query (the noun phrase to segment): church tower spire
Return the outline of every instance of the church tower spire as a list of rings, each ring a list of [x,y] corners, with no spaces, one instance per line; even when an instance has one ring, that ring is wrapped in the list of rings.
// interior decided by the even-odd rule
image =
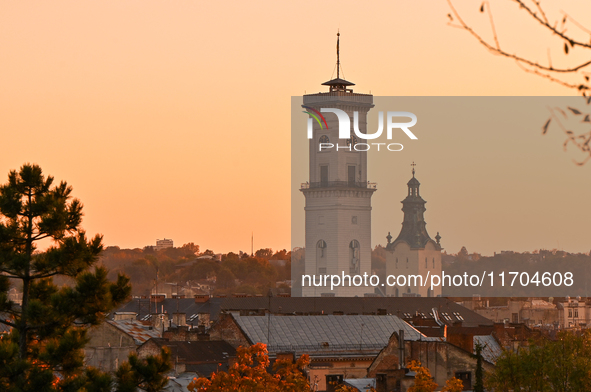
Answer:
[[[386,263],[386,275],[397,275],[401,273],[408,274],[421,275],[424,280],[430,275],[439,274],[441,270],[441,246],[439,242],[441,238],[438,232],[437,242],[431,239],[426,229],[426,224],[424,216],[426,202],[420,195],[420,183],[416,177],[416,163],[412,162],[412,177],[407,184],[408,189],[406,198],[402,202],[404,216],[399,236],[391,243],[392,236],[388,235]],[[390,296],[425,296],[429,297],[441,295],[441,287],[429,288],[408,285],[400,287],[388,287],[385,292]]]
[[[412,177],[407,184],[408,188],[408,193],[406,198],[402,201],[403,207],[404,217],[400,233],[394,242],[403,240],[412,248],[424,248],[427,242],[431,240],[426,228],[426,223],[424,217],[425,207],[426,201],[420,195],[420,183],[415,176],[415,168],[416,164],[412,162]]]

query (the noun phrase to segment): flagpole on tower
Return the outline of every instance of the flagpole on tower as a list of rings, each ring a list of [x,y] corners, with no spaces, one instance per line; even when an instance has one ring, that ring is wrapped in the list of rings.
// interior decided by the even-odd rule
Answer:
[[[337,38],[337,48],[336,46],[337,52],[337,79],[339,79],[340,67],[340,59],[339,46],[340,36],[340,32],[338,29]]]

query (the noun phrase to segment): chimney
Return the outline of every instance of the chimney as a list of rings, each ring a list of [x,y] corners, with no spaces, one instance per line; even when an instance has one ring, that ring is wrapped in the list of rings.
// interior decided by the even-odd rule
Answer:
[[[126,320],[135,320],[137,316],[137,313],[133,312],[116,312],[115,311],[113,320],[115,321]]]
[[[177,325],[178,326],[185,326],[186,324],[186,313],[173,313],[173,323]]]
[[[398,341],[399,347],[399,369],[401,369],[405,367],[405,347],[404,334],[404,330],[399,330],[399,343]]]
[[[198,326],[210,327],[210,314],[208,313],[198,313]]]
[[[169,320],[167,315],[163,313],[157,314],[159,313],[151,313],[150,323],[153,329],[161,333],[168,329]]]
[[[194,295],[195,303],[204,303],[208,301],[209,299],[209,295]]]
[[[152,294],[151,297],[151,302],[155,303],[159,303],[163,302],[166,296],[163,294]]]

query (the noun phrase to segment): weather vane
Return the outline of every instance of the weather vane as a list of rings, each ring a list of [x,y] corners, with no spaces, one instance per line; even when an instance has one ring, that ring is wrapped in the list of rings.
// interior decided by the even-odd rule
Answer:
[[[413,178],[415,175],[415,167],[416,165],[413,160],[412,165],[411,163]]]

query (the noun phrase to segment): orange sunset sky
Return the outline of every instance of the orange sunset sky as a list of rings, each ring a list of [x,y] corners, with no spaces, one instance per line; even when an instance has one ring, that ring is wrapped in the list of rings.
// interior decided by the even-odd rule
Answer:
[[[291,248],[290,133],[291,97],[326,89],[319,84],[330,79],[335,63],[336,29],[341,31],[341,59],[346,78],[356,83],[355,91],[384,96],[509,95],[573,95],[577,93],[522,71],[510,60],[491,55],[467,33],[448,25],[449,8],[444,0],[392,1],[254,1],[250,2],[206,1],[6,1],[0,2],[0,179],[4,184],[8,171],[28,162],[39,163],[46,173],[68,182],[85,205],[84,228],[90,233],[104,233],[104,244],[130,248],[154,244],[157,238],[172,238],[178,246],[191,241],[217,252],[249,250],[252,231],[255,247]],[[521,229],[499,220],[485,233],[472,233],[469,226],[475,215],[460,214],[454,222],[439,221],[433,209],[426,214],[445,229],[445,224],[460,227],[448,241],[448,251],[457,252],[461,246],[488,254],[508,247],[519,251],[559,247],[571,251],[588,252],[591,215],[589,208],[591,162],[581,168],[572,164],[572,156],[562,151],[560,135],[541,136],[541,132],[518,135],[544,147],[557,172],[550,176],[550,188],[564,175],[568,177],[568,193],[578,195],[567,202],[571,214],[566,222],[560,212],[562,199],[547,205],[547,226],[568,228],[540,238],[546,229],[535,224],[525,230],[544,241],[529,241],[522,245],[504,242],[501,232]],[[564,61],[560,43],[533,33],[535,25],[521,23],[520,13],[511,1],[490,1],[500,41],[517,51],[547,59],[547,47],[551,48],[555,64]],[[489,37],[489,18],[477,12],[481,2],[457,1],[458,9]],[[580,23],[591,26],[591,4],[567,4]],[[470,187],[503,186],[503,172],[496,176],[476,177]],[[557,1],[548,3],[548,9],[560,18],[561,9]],[[493,201],[480,194],[483,209]],[[433,187],[427,201],[436,199]],[[420,181],[428,183],[427,169]],[[471,166],[463,168],[470,175]]]

